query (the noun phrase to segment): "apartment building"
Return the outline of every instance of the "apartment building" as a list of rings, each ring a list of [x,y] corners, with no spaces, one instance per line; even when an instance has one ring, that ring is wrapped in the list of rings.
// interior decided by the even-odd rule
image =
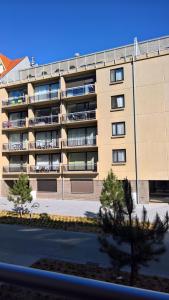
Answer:
[[[121,181],[126,177],[131,181],[133,196],[138,203],[146,203],[155,198],[165,200],[169,192],[169,37],[160,38],[122,47],[95,53],[49,64],[25,68],[16,71],[16,75],[9,79],[1,80],[0,87],[1,130],[0,175],[0,196],[6,196],[10,187],[21,173],[26,173],[29,178],[33,196],[38,198],[98,200],[101,190],[103,181],[111,168]]]

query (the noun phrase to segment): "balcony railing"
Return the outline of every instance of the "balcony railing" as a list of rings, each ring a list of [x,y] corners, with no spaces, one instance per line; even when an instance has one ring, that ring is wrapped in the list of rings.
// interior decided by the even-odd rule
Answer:
[[[62,116],[62,121],[66,123],[79,121],[83,121],[94,120],[96,119],[96,110],[92,110],[90,111],[86,111],[70,113],[66,114]]]
[[[23,173],[27,172],[27,166],[25,165],[16,164],[12,164],[8,166],[4,166],[3,169],[3,173],[20,173],[25,172]]]
[[[4,151],[15,151],[26,150],[28,149],[27,144],[28,146],[27,142],[17,142],[13,143],[15,142],[11,142],[9,143],[4,143],[2,149]]]
[[[7,74],[5,77],[0,80],[0,83],[4,84],[12,82],[28,80],[27,81],[35,80],[41,78],[58,76],[64,74],[68,74],[85,70],[96,69],[111,63],[117,60],[124,60],[131,57],[135,56],[144,55],[149,53],[153,53],[158,54],[164,50],[168,51],[169,47],[169,36],[165,37],[139,42],[136,47],[136,43],[125,46],[120,47],[111,49],[82,56],[74,57],[73,58],[61,61],[57,61],[49,64],[41,65],[27,68],[27,69],[20,70],[12,76]]]
[[[59,146],[59,140],[54,140],[50,141],[40,140],[41,141],[31,142],[29,144],[29,148],[30,150],[39,149],[51,149],[58,148]]]
[[[5,121],[2,123],[2,127],[3,129],[14,128],[19,128],[26,127],[26,119],[21,119],[17,120],[11,120]]]
[[[13,97],[6,99],[8,100],[3,100],[2,103],[2,107],[16,105],[25,104],[26,102],[26,97],[24,96],[21,96],[17,97]]]
[[[29,103],[35,103],[39,102],[44,101],[56,100],[60,98],[59,97],[58,91],[52,91],[52,92],[37,94],[34,95],[29,97]]]
[[[79,138],[73,138],[75,139],[69,138],[62,141],[62,146],[65,147],[80,147],[87,146],[85,147],[95,146],[96,144],[96,136],[92,138],[85,137]]]
[[[82,96],[95,93],[95,84],[87,84],[89,85],[85,85],[76,87],[68,88],[64,91],[62,93],[62,97],[66,98],[73,97]]]
[[[55,172],[59,172],[60,170],[60,165],[58,164],[48,165],[44,163],[45,164],[30,166],[30,173],[44,173]]]
[[[63,172],[76,171],[86,171],[91,172],[89,171],[96,172],[97,170],[97,163],[92,163],[88,162],[90,163],[83,162],[79,163],[80,162],[72,162],[66,165],[63,165]]]
[[[59,120],[58,115],[50,115],[52,116],[47,116],[37,117],[29,119],[29,125],[32,126],[38,126],[49,125],[58,123]]]

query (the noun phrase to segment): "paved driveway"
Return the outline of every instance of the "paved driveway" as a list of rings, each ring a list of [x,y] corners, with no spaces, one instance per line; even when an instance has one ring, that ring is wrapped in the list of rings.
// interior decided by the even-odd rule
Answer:
[[[97,238],[97,235],[88,233],[82,233],[68,232],[59,230],[31,228],[25,226],[15,225],[8,225],[0,224],[0,261],[9,263],[29,266],[38,259],[48,257],[50,258],[81,263],[91,262],[99,264],[106,267],[110,265],[109,259],[107,255],[99,251],[100,245]],[[169,234],[168,232],[165,242],[168,251],[160,257],[160,262],[152,262],[149,268],[142,268],[142,273],[147,274],[164,276],[169,278]]]

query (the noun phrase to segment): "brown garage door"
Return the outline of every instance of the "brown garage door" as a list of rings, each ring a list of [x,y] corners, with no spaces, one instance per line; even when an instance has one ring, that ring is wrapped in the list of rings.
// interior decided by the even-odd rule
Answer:
[[[37,182],[37,191],[40,192],[57,192],[57,182],[56,180],[46,179],[38,179]]]
[[[91,180],[72,180],[71,183],[71,193],[75,193],[86,194],[93,193],[93,181]]]

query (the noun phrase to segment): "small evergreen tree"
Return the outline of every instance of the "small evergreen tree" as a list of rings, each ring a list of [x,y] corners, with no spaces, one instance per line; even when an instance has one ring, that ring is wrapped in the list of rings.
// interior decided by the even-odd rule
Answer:
[[[18,179],[18,180],[14,182],[14,184],[12,188],[10,188],[9,193],[8,200],[13,202],[16,209],[19,212],[20,216],[21,217],[26,208],[25,206],[26,204],[31,202],[32,200],[31,190],[32,191],[31,187],[29,187],[29,183],[28,176],[25,174],[21,174]]]
[[[163,222],[160,218],[157,213],[155,220],[151,223],[149,222],[145,208],[143,208],[142,218],[140,221],[137,217],[132,217],[133,209],[133,202],[131,194],[131,189],[130,182],[126,179],[124,182],[124,194],[125,208],[119,207],[119,214],[115,215],[103,208],[100,209],[100,223],[102,230],[102,235],[99,237],[102,247],[101,249],[108,254],[116,271],[119,271],[123,266],[128,265],[130,266],[130,285],[134,285],[135,281],[137,278],[139,270],[141,266],[148,266],[148,262],[152,260],[157,260],[158,256],[165,251],[164,243],[163,242],[165,234],[169,228],[168,224],[169,220],[167,212]],[[120,244],[125,244],[129,246],[124,249],[124,247],[120,249]]]
[[[112,169],[108,174],[107,178],[105,179],[103,183],[103,187],[101,193],[100,200],[101,204],[104,209],[111,210],[115,213],[118,211],[118,207],[124,205],[124,196],[123,185],[121,181],[117,179],[117,177],[113,174]]]

